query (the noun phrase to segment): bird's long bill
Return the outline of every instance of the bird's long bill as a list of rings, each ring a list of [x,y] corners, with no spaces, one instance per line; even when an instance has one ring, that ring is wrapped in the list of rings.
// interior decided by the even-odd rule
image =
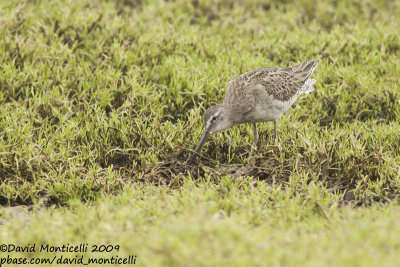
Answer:
[[[195,149],[195,153],[193,154],[192,155],[189,160],[192,161],[195,157],[196,153],[198,153],[201,149],[207,140],[209,136],[210,135],[208,131],[204,131],[204,132],[201,138],[199,143]]]
[[[204,132],[198,145],[195,150],[196,153],[198,153],[207,140],[209,136],[209,132],[208,131],[204,131]]]

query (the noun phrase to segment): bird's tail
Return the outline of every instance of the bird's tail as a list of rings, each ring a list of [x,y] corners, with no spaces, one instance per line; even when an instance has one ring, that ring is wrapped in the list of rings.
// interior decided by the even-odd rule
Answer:
[[[308,94],[314,91],[314,87],[313,86],[316,82],[316,80],[312,79],[309,78],[318,64],[318,60],[309,60],[311,61],[306,60],[306,61],[300,64],[293,67],[293,72],[292,74],[294,79],[301,83],[303,85],[300,91],[301,93]]]
[[[301,90],[303,94],[308,94],[314,91],[315,90],[313,86],[316,82],[316,80],[314,79],[308,79],[303,86]]]

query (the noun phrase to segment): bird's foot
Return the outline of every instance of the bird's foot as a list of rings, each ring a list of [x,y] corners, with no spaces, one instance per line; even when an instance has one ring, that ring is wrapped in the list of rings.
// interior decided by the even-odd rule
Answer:
[[[255,151],[257,151],[257,147],[253,145],[251,147],[251,151],[248,157],[248,159],[252,158],[254,154]]]

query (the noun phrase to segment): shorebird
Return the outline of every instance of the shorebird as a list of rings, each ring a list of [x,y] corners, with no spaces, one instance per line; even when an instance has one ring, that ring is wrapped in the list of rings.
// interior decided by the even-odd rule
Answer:
[[[306,61],[293,67],[283,67],[263,68],[250,71],[240,75],[228,83],[225,98],[222,104],[218,104],[207,109],[203,116],[204,132],[197,147],[195,148],[195,152],[188,161],[192,161],[195,156],[200,150],[211,134],[225,130],[242,123],[253,123],[254,142],[250,154],[251,157],[257,144],[259,136],[257,131],[256,122],[261,122],[274,121],[274,138],[277,139],[277,121],[289,108],[297,99],[302,94],[308,94],[314,90],[313,85],[316,81],[310,77],[318,63],[317,60]]]

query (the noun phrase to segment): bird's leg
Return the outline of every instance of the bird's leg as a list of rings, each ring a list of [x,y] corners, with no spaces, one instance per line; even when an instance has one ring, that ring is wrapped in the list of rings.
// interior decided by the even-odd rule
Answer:
[[[274,121],[274,139],[275,143],[277,139],[277,123],[278,122]]]
[[[255,149],[257,149],[257,145],[259,136],[258,133],[256,125],[256,122],[253,122],[253,127],[254,141],[254,145],[252,147],[249,157],[252,157],[253,154]]]

